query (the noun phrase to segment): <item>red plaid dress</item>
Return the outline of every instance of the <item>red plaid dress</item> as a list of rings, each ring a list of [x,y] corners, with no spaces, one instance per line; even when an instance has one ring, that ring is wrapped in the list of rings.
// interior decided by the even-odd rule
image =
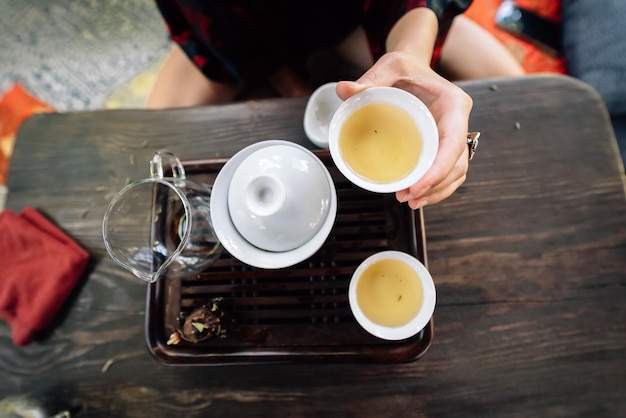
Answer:
[[[301,74],[306,71],[304,63],[309,55],[318,50],[335,45],[342,40],[358,26],[363,25],[372,55],[376,60],[383,54],[387,34],[398,19],[409,10],[418,7],[427,7],[434,11],[440,21],[440,32],[435,47],[433,63],[438,59],[445,35],[454,17],[464,11],[472,0],[320,0],[313,2],[303,2],[291,0],[155,0],[169,30],[172,40],[180,45],[185,52],[207,77],[215,81],[236,83],[241,87],[264,80],[281,66],[286,65]]]

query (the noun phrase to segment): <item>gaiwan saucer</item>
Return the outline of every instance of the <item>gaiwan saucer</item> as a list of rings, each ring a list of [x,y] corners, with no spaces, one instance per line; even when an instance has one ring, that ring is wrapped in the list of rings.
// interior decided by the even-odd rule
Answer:
[[[289,141],[279,140],[266,140],[251,145],[241,150],[229,159],[219,172],[213,184],[210,205],[211,217],[215,233],[224,248],[235,258],[242,262],[251,266],[266,269],[276,269],[289,267],[305,260],[314,254],[323,245],[331,231],[336,217],[337,205],[336,190],[331,176],[324,164],[310,150]],[[231,181],[238,167],[248,156],[265,147],[285,144],[305,150],[309,157],[310,162],[321,165],[327,178],[331,193],[328,214],[316,235],[307,242],[297,248],[285,251],[270,251],[254,246],[239,233],[231,218],[228,203],[228,195]]]

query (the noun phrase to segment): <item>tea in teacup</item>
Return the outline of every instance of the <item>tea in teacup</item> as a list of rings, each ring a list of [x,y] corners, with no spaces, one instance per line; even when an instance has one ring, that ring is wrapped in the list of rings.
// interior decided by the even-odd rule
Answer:
[[[435,120],[425,104],[411,93],[395,87],[370,87],[352,96],[344,101],[334,114],[329,129],[329,149],[334,163],[347,180],[362,188],[373,192],[390,193],[403,190],[415,184],[431,168],[437,154],[439,137]]]
[[[349,167],[359,175],[371,181],[382,183],[388,183],[401,179],[410,173],[418,164],[422,148],[422,138],[420,130],[413,119],[407,112],[396,106],[385,103],[373,103],[356,110],[345,122],[339,136],[339,149],[344,160]]]
[[[374,254],[363,261],[355,271],[350,282],[348,295],[351,309],[358,323],[371,334],[384,339],[397,340],[408,338],[420,332],[430,320],[434,311],[436,296],[433,280],[425,266],[413,256],[400,251],[389,250]]]
[[[373,322],[390,327],[397,327],[407,323],[416,316],[423,302],[423,288],[416,272],[405,262],[393,259],[383,259],[372,264],[362,273],[356,289],[357,301],[365,316]]]

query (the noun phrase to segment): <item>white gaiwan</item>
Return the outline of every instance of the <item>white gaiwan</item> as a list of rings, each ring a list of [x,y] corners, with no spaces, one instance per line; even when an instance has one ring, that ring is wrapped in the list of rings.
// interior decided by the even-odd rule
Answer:
[[[289,141],[271,140],[257,143],[246,147],[230,158],[220,171],[213,185],[211,204],[211,214],[216,234],[223,246],[232,256],[249,265],[261,268],[278,268],[287,267],[302,261],[314,254],[324,243],[334,223],[337,204],[336,192],[333,181],[326,167],[310,150]]]

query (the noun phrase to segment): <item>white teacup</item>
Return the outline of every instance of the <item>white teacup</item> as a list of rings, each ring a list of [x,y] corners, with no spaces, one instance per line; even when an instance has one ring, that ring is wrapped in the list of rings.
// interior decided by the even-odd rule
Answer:
[[[355,185],[370,191],[382,193],[391,193],[405,189],[416,183],[431,167],[437,154],[439,138],[435,120],[425,104],[412,94],[394,87],[372,87],[358,93],[346,100],[335,112],[329,128],[329,148],[334,163],[344,176]]]
[[[331,121],[336,111],[343,102],[336,94],[336,90],[337,82],[331,82],[318,87],[311,95],[307,102],[304,114],[303,125],[305,133],[309,140],[322,149],[329,149],[329,130]]]
[[[421,331],[428,323],[433,315],[436,301],[436,293],[433,279],[424,265],[414,257],[404,252],[390,250],[377,253],[364,260],[354,272],[350,282],[348,294],[351,311],[359,324],[372,335],[387,340],[400,340],[409,338]]]

